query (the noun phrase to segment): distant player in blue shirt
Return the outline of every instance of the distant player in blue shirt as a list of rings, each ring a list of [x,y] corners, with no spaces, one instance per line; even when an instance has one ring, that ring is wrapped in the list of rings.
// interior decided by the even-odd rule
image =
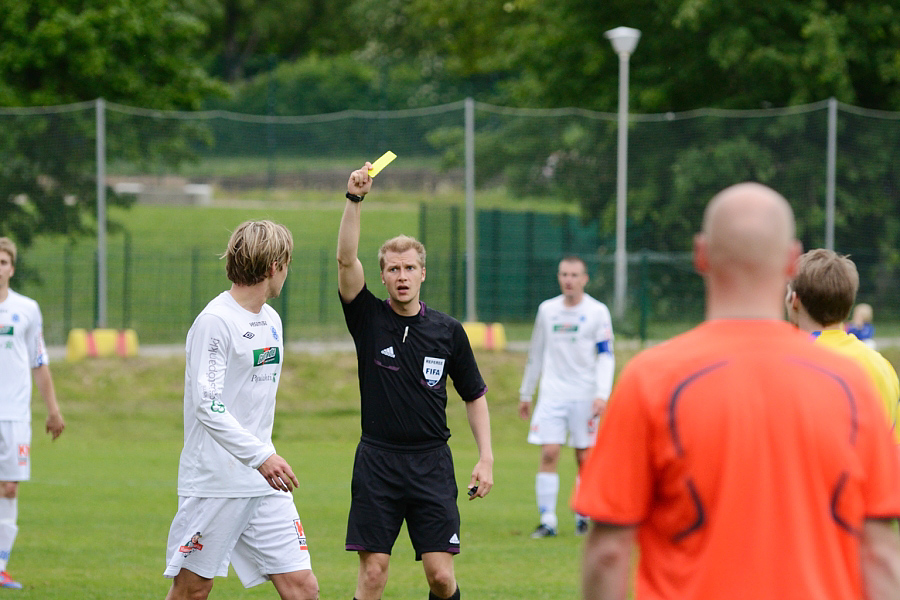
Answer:
[[[847,325],[846,332],[852,334],[871,348],[875,347],[874,337],[875,333],[875,327],[873,323],[873,310],[870,304],[860,303],[853,309],[851,321]]]

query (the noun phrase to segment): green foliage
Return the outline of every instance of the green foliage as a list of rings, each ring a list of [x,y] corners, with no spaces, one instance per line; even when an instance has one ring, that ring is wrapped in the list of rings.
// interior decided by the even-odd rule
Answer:
[[[347,0],[202,0],[204,6],[197,12],[210,29],[202,41],[210,72],[231,82],[237,82],[271,70],[274,63],[319,53],[330,55],[342,53],[358,48],[362,43],[361,38],[348,30],[346,11],[351,2]]]
[[[212,108],[223,108],[237,112],[253,114],[305,115],[336,112],[350,108],[365,108],[375,92],[376,73],[374,68],[347,55],[328,57],[312,54],[293,62],[279,64],[274,70],[234,85],[232,98],[212,103]]]
[[[104,97],[108,100],[161,109],[199,108],[201,99],[210,94],[222,91],[195,62],[200,40],[206,31],[206,25],[190,14],[190,3],[164,0],[119,0],[104,3],[76,2],[49,0],[28,3],[11,0],[0,0],[0,71],[0,105],[36,106],[69,103]]]
[[[634,2],[588,2],[584,0],[483,2],[418,0],[413,2],[357,0],[352,10],[369,18],[363,22],[364,32],[388,55],[394,52],[403,59],[437,62],[448,72],[463,76],[500,75],[495,95],[485,100],[518,106],[545,107],[573,106],[613,111],[617,103],[616,78],[619,63],[603,33],[621,24],[641,29],[643,36],[631,60],[635,110],[645,112],[694,109],[699,107],[754,108],[809,102],[829,97],[874,108],[900,109],[900,32],[896,3],[881,1],[848,4],[837,0],[812,3],[790,0],[754,4],[735,0],[641,0]]]
[[[102,4],[64,1],[21,2],[0,0],[0,105],[52,105],[106,98],[113,101],[160,109],[199,108],[202,98],[224,91],[197,64],[195,58],[206,25],[189,13],[190,3],[161,0],[119,0]],[[0,116],[0,229],[26,247],[37,234],[65,234],[73,237],[91,230],[91,218],[96,212],[96,119],[93,109],[48,111],[41,119],[11,111]],[[183,130],[163,143],[156,135],[153,142],[143,143],[138,130],[134,137],[112,150],[151,160],[164,152],[170,165],[185,157],[184,152],[171,152],[185,138]],[[110,203],[128,206],[126,200],[110,195]]]

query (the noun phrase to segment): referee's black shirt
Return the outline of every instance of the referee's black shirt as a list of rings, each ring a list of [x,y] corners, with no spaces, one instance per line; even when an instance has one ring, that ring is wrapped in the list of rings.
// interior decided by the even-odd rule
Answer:
[[[479,371],[467,336],[460,322],[444,313],[428,308],[422,302],[416,315],[407,317],[396,314],[386,300],[379,300],[365,286],[351,303],[342,303],[346,323],[356,345],[361,401],[361,419],[362,439],[382,446],[402,448],[425,448],[444,444],[450,436],[446,415],[448,375],[462,399],[468,403],[486,394],[487,387]]]

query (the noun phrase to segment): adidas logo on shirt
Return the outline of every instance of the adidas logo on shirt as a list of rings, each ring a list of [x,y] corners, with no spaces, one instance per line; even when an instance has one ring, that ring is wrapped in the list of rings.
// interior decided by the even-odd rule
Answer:
[[[460,541],[457,534],[454,533],[452,537],[450,538],[449,543],[454,544],[458,544],[461,542]]]
[[[381,354],[387,356],[391,358],[396,358],[393,347],[391,346],[387,348],[386,348],[381,351]]]

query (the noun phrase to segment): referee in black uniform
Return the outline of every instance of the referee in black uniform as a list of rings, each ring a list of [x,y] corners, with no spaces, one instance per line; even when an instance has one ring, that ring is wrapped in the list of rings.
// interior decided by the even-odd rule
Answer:
[[[485,497],[493,485],[489,410],[485,396],[486,388],[462,325],[457,320],[420,303],[420,287],[425,278],[425,250],[420,242],[405,235],[386,241],[379,252],[381,279],[390,297],[380,301],[366,287],[363,268],[358,256],[361,205],[372,184],[368,164],[351,174],[348,183],[347,201],[340,226],[338,243],[339,291],[347,325],[356,346],[360,384],[362,437],[356,452],[352,481],[352,495],[345,549],[358,552],[360,560],[355,599],[379,600],[386,584],[391,551],[404,519],[418,560],[422,560],[430,591],[429,599],[461,598],[453,567],[453,555],[459,552],[459,517],[453,461],[447,441],[450,436],[446,416],[448,377],[465,403],[468,419],[480,454],[472,473],[468,486],[470,499]]]

